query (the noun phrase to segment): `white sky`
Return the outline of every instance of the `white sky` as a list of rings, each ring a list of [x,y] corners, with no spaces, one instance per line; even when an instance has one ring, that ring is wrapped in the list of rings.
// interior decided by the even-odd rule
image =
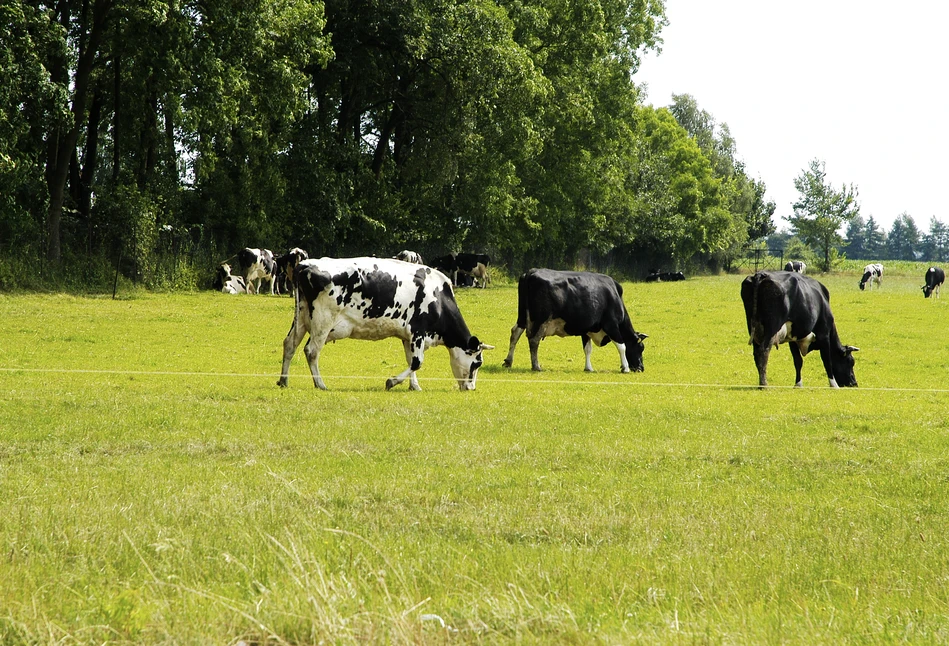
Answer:
[[[949,176],[949,4],[941,0],[908,0],[898,3],[851,0],[798,0],[790,3],[765,0],[665,0],[669,24],[663,31],[662,53],[646,55],[634,82],[648,85],[647,103],[658,107],[671,105],[671,94],[690,94],[719,124],[727,123],[747,173],[766,182],[768,199],[776,201],[775,225],[784,230],[798,194],[792,181],[816,158],[825,162],[828,180],[835,188],[852,184],[858,189],[861,216],[872,216],[888,231],[894,218],[906,211],[921,229],[928,232],[931,216],[949,224],[946,196]]]

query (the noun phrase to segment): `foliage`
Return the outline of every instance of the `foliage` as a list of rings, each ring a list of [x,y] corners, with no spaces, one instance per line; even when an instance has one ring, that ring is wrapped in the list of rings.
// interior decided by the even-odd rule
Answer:
[[[788,218],[793,232],[814,250],[817,258],[818,268],[825,272],[832,269],[838,257],[838,249],[843,241],[839,232],[842,226],[859,214],[859,206],[856,201],[857,191],[853,186],[842,186],[839,191],[834,189],[826,179],[826,164],[815,158],[794,182],[799,195],[798,201],[793,204],[794,215]]]

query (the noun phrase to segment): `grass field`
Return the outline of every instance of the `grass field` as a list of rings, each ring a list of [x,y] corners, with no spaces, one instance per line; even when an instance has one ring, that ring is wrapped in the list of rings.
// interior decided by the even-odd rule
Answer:
[[[805,358],[804,389],[792,389],[794,369],[787,349],[772,353],[769,390],[759,392],[739,295],[740,276],[704,277],[673,284],[627,284],[625,295],[636,329],[648,334],[644,373],[622,375],[612,346],[593,351],[594,374],[585,374],[579,339],[549,339],[540,344],[544,373],[531,373],[526,340],[519,345],[513,370],[501,368],[516,311],[516,287],[461,291],[458,302],[473,333],[498,348],[489,354],[474,393],[456,391],[443,347],[430,350],[419,377],[424,392],[384,391],[384,381],[404,367],[401,343],[345,341],[327,346],[320,365],[330,392],[315,391],[300,350],[294,361],[288,390],[276,388],[284,336],[291,322],[292,299],[214,294],[135,294],[119,300],[58,295],[0,295],[0,643],[473,643],[774,643],[948,642],[949,632],[949,345],[945,339],[949,298],[925,300],[920,291],[922,271],[887,276],[882,291],[859,292],[855,272],[826,277],[842,341],[860,347],[855,372],[861,388],[830,390],[817,354]]]

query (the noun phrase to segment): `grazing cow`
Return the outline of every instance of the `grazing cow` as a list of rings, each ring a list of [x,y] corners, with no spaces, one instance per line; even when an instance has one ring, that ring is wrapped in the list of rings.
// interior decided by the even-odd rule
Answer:
[[[419,253],[414,251],[408,250],[403,250],[398,253],[395,258],[399,260],[416,264],[424,264],[422,257]]]
[[[276,266],[273,253],[267,249],[245,248],[237,254],[243,276],[247,285],[247,293],[259,293],[261,281],[269,282],[270,294],[274,294]]]
[[[925,274],[925,285],[921,288],[926,298],[929,298],[934,292],[937,299],[939,297],[940,287],[944,282],[945,278],[945,274],[943,269],[936,267],[930,267]]]
[[[814,279],[794,272],[772,272],[762,271],[746,278],[741,284],[741,296],[744,306],[749,337],[759,375],[759,386],[767,387],[767,366],[771,348],[788,341],[796,371],[795,387],[802,387],[801,371],[804,357],[811,349],[819,349],[830,387],[858,386],[853,372],[854,362],[853,354],[858,348],[841,344],[829,303],[829,293],[825,286]]]
[[[864,269],[864,273],[860,282],[859,285],[860,290],[864,290],[867,283],[870,282],[871,291],[874,281],[880,289],[882,286],[882,279],[884,268],[882,264],[878,263],[873,263],[867,265]]]
[[[458,282],[458,274],[469,275],[475,278],[481,288],[485,288],[486,284],[490,282],[490,277],[488,271],[488,266],[490,263],[490,256],[483,254],[458,253],[455,257],[455,272],[454,281],[457,286]]]
[[[647,282],[665,282],[684,281],[685,279],[683,272],[660,272],[656,270],[652,270],[645,280]]]
[[[527,332],[533,370],[541,371],[537,356],[540,341],[547,336],[580,336],[586,357],[585,370],[592,373],[591,355],[593,342],[602,347],[612,340],[619,352],[622,373],[643,371],[643,342],[648,336],[635,331],[623,301],[621,285],[611,277],[598,273],[531,269],[520,277],[518,285],[518,319],[511,332],[510,347],[504,366],[512,367],[515,347],[522,334]]]
[[[285,293],[289,293],[291,288],[293,272],[297,265],[303,260],[309,259],[306,251],[300,248],[296,247],[289,250],[288,253],[278,256],[274,260],[276,268],[275,283],[275,292],[279,294]]]
[[[246,293],[246,285],[243,277],[232,275],[230,265],[226,263],[222,263],[217,269],[213,285],[214,289],[223,293],[234,294]]]
[[[802,261],[788,261],[785,265],[784,270],[786,271],[799,273],[804,275],[806,268],[806,263]]]
[[[477,371],[483,363],[482,351],[493,347],[482,343],[470,333],[456,303],[450,281],[444,274],[429,267],[409,264],[394,259],[368,258],[333,259],[323,258],[302,261],[294,273],[294,284],[297,294],[294,320],[284,342],[282,373],[277,385],[287,386],[289,364],[304,336],[309,334],[305,352],[316,388],[326,389],[319,370],[319,354],[327,342],[347,338],[374,340],[395,337],[402,339],[408,368],[385,383],[388,390],[408,379],[410,390],[420,390],[416,374],[422,365],[426,348],[439,345],[447,345],[453,374],[461,390],[475,390]]]

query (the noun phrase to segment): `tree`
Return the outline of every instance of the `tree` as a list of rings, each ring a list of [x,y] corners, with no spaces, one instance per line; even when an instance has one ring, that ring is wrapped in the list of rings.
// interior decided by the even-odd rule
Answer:
[[[867,219],[864,237],[865,259],[883,259],[885,254],[887,241],[886,234],[872,216]]]
[[[861,259],[868,258],[866,248],[866,222],[861,215],[856,215],[848,224],[845,239],[844,252],[848,258],[855,259]]]
[[[814,158],[809,165],[794,181],[795,187],[799,193],[799,200],[793,204],[794,215],[787,218],[794,233],[813,249],[817,258],[818,270],[829,271],[838,257],[838,248],[842,243],[840,228],[859,214],[859,206],[856,201],[857,190],[852,186],[843,185],[839,191],[835,190],[826,179],[826,164]]]
[[[922,243],[922,249],[925,259],[932,261],[946,261],[949,257],[949,228],[941,221],[934,217],[931,217],[929,231],[923,238]]]
[[[895,219],[887,238],[887,255],[889,259],[902,260],[916,260],[916,255],[920,242],[920,232],[912,217],[905,212]]]

